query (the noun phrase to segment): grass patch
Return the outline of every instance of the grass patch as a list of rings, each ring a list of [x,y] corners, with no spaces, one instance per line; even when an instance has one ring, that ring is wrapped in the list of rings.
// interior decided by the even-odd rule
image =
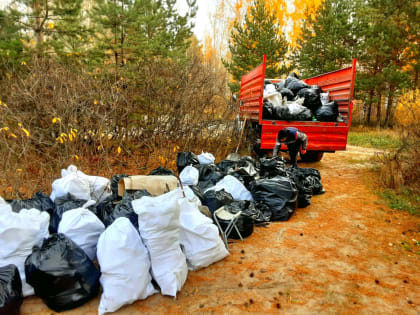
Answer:
[[[379,195],[383,198],[385,202],[389,207],[393,209],[406,211],[413,215],[420,216],[420,194],[414,190],[404,187],[400,188],[402,189],[396,190],[387,189],[380,192]]]
[[[398,136],[397,132],[390,130],[380,130],[369,128],[357,127],[351,129],[348,136],[348,143],[351,145],[380,149],[395,149],[400,148],[401,142]]]

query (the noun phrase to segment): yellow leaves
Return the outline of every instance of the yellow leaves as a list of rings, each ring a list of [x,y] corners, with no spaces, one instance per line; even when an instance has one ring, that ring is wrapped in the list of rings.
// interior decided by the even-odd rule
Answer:
[[[62,144],[68,140],[70,142],[72,142],[77,136],[77,129],[75,129],[71,128],[68,134],[63,132],[64,133],[61,133],[59,137],[56,138],[56,141],[61,143]]]
[[[0,100],[0,106],[8,107],[6,103],[5,103]]]
[[[158,159],[161,164],[164,165],[165,165],[168,160],[168,159],[160,155],[159,155]]]
[[[21,65],[26,65],[26,63],[27,62],[23,61],[22,60]]]
[[[21,128],[21,129],[26,135],[28,138],[30,135],[30,134],[28,130],[22,127]]]
[[[174,153],[177,152],[180,148],[177,144],[175,147],[174,145],[173,151]]]
[[[97,106],[98,102],[95,98],[94,103],[95,106],[96,104]]]
[[[78,155],[74,155],[73,157],[75,160],[79,160],[79,156]]]
[[[17,136],[13,133],[9,133],[9,137],[10,136],[14,138],[17,138]]]
[[[52,119],[52,123],[55,124],[59,122],[61,122],[61,118],[57,117],[55,117]]]
[[[15,170],[18,172],[22,172],[23,170],[19,168],[20,169]]]
[[[53,22],[50,22],[48,24],[48,28],[51,30],[55,28],[53,27],[55,27]]]
[[[120,146],[118,146],[117,151],[118,154],[121,154],[122,150]]]
[[[3,131],[9,131],[9,127],[2,127],[1,129],[0,127],[0,132]]]

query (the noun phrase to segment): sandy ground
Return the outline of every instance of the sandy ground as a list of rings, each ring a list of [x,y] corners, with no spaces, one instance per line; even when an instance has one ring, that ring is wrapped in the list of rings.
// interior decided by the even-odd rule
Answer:
[[[116,314],[240,314],[245,313],[264,314],[268,313],[315,314],[420,314],[420,246],[415,245],[415,240],[420,241],[420,218],[401,212],[392,210],[382,205],[367,183],[373,180],[369,173],[367,160],[376,150],[349,146],[347,151],[333,154],[326,154],[321,162],[300,166],[311,166],[320,170],[323,177],[322,181],[327,192],[323,195],[313,197],[311,206],[297,211],[290,221],[274,223],[265,228],[256,228],[254,233],[242,243],[236,242],[230,245],[231,255],[224,260],[202,270],[189,273],[187,282],[175,299],[157,294],[147,299],[122,308]],[[53,314],[38,297],[25,298],[21,314]],[[96,314],[100,296],[86,304],[65,314]]]

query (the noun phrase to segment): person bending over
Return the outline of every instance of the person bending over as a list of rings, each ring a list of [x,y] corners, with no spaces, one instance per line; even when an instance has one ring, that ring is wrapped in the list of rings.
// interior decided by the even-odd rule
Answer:
[[[280,130],[277,136],[276,143],[273,150],[273,157],[277,156],[279,150],[282,144],[283,143],[287,145],[288,150],[292,166],[293,167],[298,167],[297,162],[297,155],[300,150],[301,154],[306,154],[307,142],[307,138],[306,134],[293,127],[287,127]]]

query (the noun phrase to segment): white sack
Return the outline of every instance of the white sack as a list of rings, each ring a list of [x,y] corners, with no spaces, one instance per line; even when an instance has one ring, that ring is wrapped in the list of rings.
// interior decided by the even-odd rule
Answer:
[[[230,175],[226,175],[223,179],[216,183],[216,185],[207,189],[205,192],[212,190],[218,191],[223,189],[227,192],[231,194],[234,199],[235,200],[239,201],[240,200],[247,200],[252,201],[253,199],[252,195],[240,181],[234,177]]]
[[[101,271],[100,282],[103,288],[103,292],[101,298],[98,310],[99,315],[110,312],[114,312],[124,305],[133,303],[137,300],[145,299],[149,296],[157,292],[154,288],[151,282],[152,278],[150,274],[150,261],[148,253],[136,229],[128,219],[124,217],[119,217],[101,235],[98,242],[97,256]]]
[[[290,114],[293,115],[297,115],[303,111],[307,109],[307,108],[303,106],[298,104],[297,101],[296,102],[288,103],[287,105],[289,109]]]
[[[58,227],[58,233],[63,233],[84,250],[88,257],[92,260],[94,260],[96,256],[96,249],[98,240],[101,234],[105,229],[104,225],[94,213],[87,209],[89,202],[84,207],[71,210],[64,212]]]
[[[196,185],[198,184],[199,176],[199,170],[194,167],[190,165],[188,166],[187,166],[181,171],[180,176],[180,180],[183,185]]]
[[[23,209],[18,213],[3,208],[0,212],[0,267],[10,264],[16,265],[19,271],[22,282],[22,290],[24,296],[34,295],[34,291],[33,287],[26,283],[26,280],[24,264],[26,259],[32,252],[32,247],[36,245],[41,246],[43,239],[49,237],[48,229],[50,216],[47,212],[34,209]]]
[[[190,201],[185,198],[177,200],[181,211],[180,220],[180,241],[187,259],[190,269],[194,270],[206,267],[224,258],[229,254],[222,240],[219,235],[219,231],[215,224],[213,224],[212,220],[201,213],[198,207],[200,204],[195,201]]]
[[[212,153],[205,152],[201,151],[203,152],[201,154],[197,156],[200,164],[206,165],[211,164],[213,164],[215,160],[215,158]]]
[[[320,97],[322,105],[327,105],[325,104],[329,103],[329,92],[325,92],[327,93],[320,93]]]
[[[282,98],[281,93],[277,92],[273,92],[275,93],[264,94],[264,99],[266,99],[270,102],[275,106],[281,106],[283,105],[283,101]]]
[[[267,84],[266,86],[265,84],[264,91],[264,96],[268,94],[272,94],[277,92],[276,89],[275,85],[273,84]]]
[[[76,166],[71,165],[66,169],[61,169],[61,178],[54,181],[52,185],[52,193],[50,197],[53,201],[57,198],[65,196],[69,193],[77,199],[87,200],[91,199],[100,202],[104,200],[111,195],[110,188],[110,182],[107,178],[96,176],[89,176],[78,170]]]
[[[180,210],[178,206],[178,200],[184,196],[179,188],[165,194],[155,197],[145,197],[132,201],[133,210],[138,214],[139,230],[142,238],[150,254],[152,269],[152,275],[160,287],[162,294],[176,297],[177,292],[181,289],[186,280],[188,271],[186,262],[186,258],[180,247],[179,236],[179,222]]]

